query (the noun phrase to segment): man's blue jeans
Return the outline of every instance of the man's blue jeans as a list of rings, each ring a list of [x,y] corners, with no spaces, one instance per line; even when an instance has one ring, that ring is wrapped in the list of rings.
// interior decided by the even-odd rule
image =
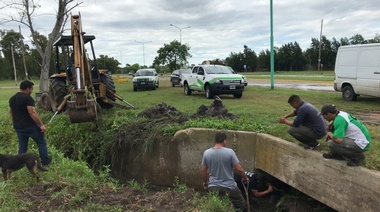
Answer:
[[[15,129],[18,137],[18,152],[19,154],[23,153],[27,153],[28,147],[29,138],[31,138],[36,142],[41,160],[42,165],[48,165],[50,161],[48,156],[47,145],[44,134],[41,132],[40,128],[36,125],[23,129]]]

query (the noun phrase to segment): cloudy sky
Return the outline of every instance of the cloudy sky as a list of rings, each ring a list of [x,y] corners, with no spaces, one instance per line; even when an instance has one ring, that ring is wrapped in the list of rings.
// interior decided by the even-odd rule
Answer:
[[[261,50],[270,49],[270,0],[128,0],[83,0],[83,4],[73,10],[73,14],[81,13],[83,29],[87,34],[92,34],[96,36],[94,43],[96,55],[104,54],[114,58],[125,64],[143,64],[150,65],[157,55],[157,50],[174,40],[180,40],[180,34],[182,43],[189,44],[192,56],[189,60],[190,64],[198,64],[205,60],[218,58],[224,59],[232,52],[242,52],[245,44],[258,54]],[[380,0],[320,0],[316,1],[296,0],[273,0],[274,45],[279,47],[284,44],[297,41],[304,51],[310,46],[311,38],[319,38],[321,26],[321,22],[323,18],[323,28],[322,32],[328,39],[345,37],[349,38],[356,34],[360,34],[366,39],[370,39],[380,32]],[[48,0],[39,0],[41,7],[35,13],[35,28],[41,33],[46,35],[51,31],[54,21],[54,16],[57,6],[56,1]],[[14,23],[0,25],[0,29],[13,29],[18,31],[18,24]],[[15,13],[11,8],[0,9],[0,18],[6,18],[6,14]],[[24,34],[28,34],[27,28],[20,26]],[[178,27],[170,26],[170,23]],[[184,28],[180,32],[179,28]]]

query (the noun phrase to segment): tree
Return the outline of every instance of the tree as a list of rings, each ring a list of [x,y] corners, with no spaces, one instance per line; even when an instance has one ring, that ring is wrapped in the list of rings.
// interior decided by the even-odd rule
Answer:
[[[238,72],[243,70],[243,54],[239,52],[240,53],[231,52],[229,56],[225,60],[226,65],[230,66],[231,67],[236,71],[238,71]]]
[[[341,46],[350,45],[350,42],[348,38],[346,37],[340,39],[341,45]]]
[[[263,50],[260,52],[257,61],[257,70],[260,71],[269,71],[270,69],[270,52],[267,48],[265,51]]]
[[[187,58],[189,58],[193,56],[189,53],[190,47],[184,44],[181,45],[176,39],[169,44],[164,44],[164,47],[162,47],[157,51],[158,55],[159,56],[156,56],[153,62],[153,66],[168,65],[171,71],[181,68],[180,67],[180,57],[182,55],[182,64],[188,64]],[[180,54],[180,47],[181,49],[181,55]]]
[[[376,33],[375,37],[373,39],[369,39],[368,42],[369,43],[380,43],[380,34]]]
[[[117,70],[118,69],[118,65],[120,64],[118,60],[114,59],[113,57],[109,57],[106,55],[100,55],[98,59],[97,57],[97,64],[100,70],[101,69],[105,69],[109,71],[114,74]]]
[[[6,66],[2,68],[2,72],[1,75],[5,77],[3,78],[9,79],[13,79],[14,77],[13,64],[13,57],[15,61],[16,73],[17,77],[25,79],[25,73],[23,73],[24,68],[21,57],[21,50],[23,43],[22,45],[21,39],[22,37],[20,33],[14,31],[14,30],[4,31],[0,31],[0,46],[4,55],[4,65],[7,65]],[[12,47],[13,49],[13,56],[12,53]],[[7,67],[6,69],[4,68]]]
[[[255,52],[246,45],[244,45],[243,56],[242,61],[243,59],[243,67],[245,64],[246,69],[245,72],[246,70],[250,71],[254,71],[256,69],[257,65],[257,56]]]
[[[212,61],[211,59],[210,64],[219,65],[224,65],[225,63],[225,61],[218,58],[213,60]]]
[[[297,42],[293,42],[295,43],[289,43],[284,45],[280,48],[278,49],[277,58],[277,62],[276,62],[280,70],[303,70],[306,64],[306,61],[303,53],[302,50]]]
[[[243,52],[236,53],[232,52],[231,51],[230,56],[225,59],[225,61],[226,65],[231,66],[234,70],[239,71],[252,71],[256,69],[257,65],[257,54],[246,45],[244,45],[243,48]]]
[[[68,17],[68,13],[74,8],[81,4],[83,2],[77,3],[73,6],[69,5],[75,1],[73,0],[58,0],[58,7],[56,15],[56,21],[52,30],[48,36],[48,41],[46,46],[41,45],[40,40],[41,38],[39,33],[35,29],[33,23],[33,18],[38,14],[35,14],[36,10],[40,7],[34,0],[9,0],[6,2],[2,1],[8,8],[15,9],[19,17],[10,16],[6,23],[11,21],[20,23],[28,27],[30,31],[32,41],[36,48],[42,59],[41,64],[40,84],[39,86],[40,92],[48,91],[49,81],[49,69],[51,57],[52,47],[53,42],[57,39],[62,32],[66,21]]]
[[[358,34],[357,34],[353,36],[348,40],[350,40],[350,44],[352,45],[359,44],[366,44],[367,42],[363,37],[362,35]]]

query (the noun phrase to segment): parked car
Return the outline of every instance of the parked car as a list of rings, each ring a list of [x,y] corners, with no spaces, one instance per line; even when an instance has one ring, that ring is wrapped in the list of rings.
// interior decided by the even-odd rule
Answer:
[[[172,87],[175,87],[175,85],[178,85],[182,87],[183,86],[182,81],[182,74],[187,73],[187,74],[191,73],[191,69],[179,69],[174,71],[173,71],[170,77],[170,81],[172,85]]]
[[[152,89],[154,90],[159,87],[159,80],[157,72],[155,69],[140,69],[136,71],[136,73],[132,76],[134,76],[133,81],[133,90],[136,91],[139,89]]]
[[[244,86],[247,86],[248,84],[246,76],[244,75],[239,74],[240,75],[241,75],[244,81]],[[238,73],[233,70],[232,67],[228,66],[226,66],[227,68],[231,70],[232,73],[237,74],[238,74]]]

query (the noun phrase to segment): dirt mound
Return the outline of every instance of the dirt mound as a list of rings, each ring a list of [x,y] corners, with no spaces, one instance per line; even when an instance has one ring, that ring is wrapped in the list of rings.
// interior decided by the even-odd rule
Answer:
[[[208,107],[204,105],[202,105],[198,108],[197,112],[191,117],[212,117],[223,118],[234,119],[238,118],[238,117],[228,112],[227,108],[225,107],[220,99],[215,99],[213,103]]]
[[[144,110],[137,115],[150,119],[160,119],[164,118],[177,119],[179,123],[187,121],[189,117],[183,113],[178,111],[175,107],[168,105],[165,103],[161,103],[151,108]],[[201,105],[193,115],[191,115],[192,118],[203,117],[210,117],[223,118],[234,119],[238,118],[238,117],[228,112],[227,108],[225,107],[220,99],[215,99],[213,103],[209,106]]]
[[[139,113],[138,116],[144,117],[148,119],[160,119],[167,118],[172,120],[176,120],[179,123],[181,123],[186,121],[190,118],[188,117],[184,113],[177,111],[177,109],[175,107],[167,105],[166,103],[162,103],[150,108],[149,108]]]

